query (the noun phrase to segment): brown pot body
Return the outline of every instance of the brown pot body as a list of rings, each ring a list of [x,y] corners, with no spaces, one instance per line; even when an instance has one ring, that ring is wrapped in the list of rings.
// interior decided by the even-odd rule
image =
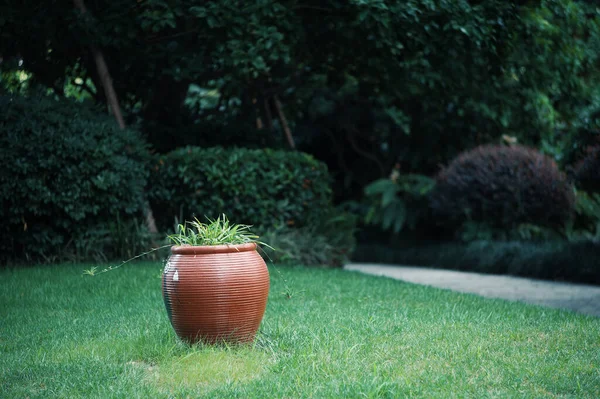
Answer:
[[[266,306],[269,289],[269,275],[265,262],[256,250],[256,244],[242,244],[240,245],[194,246],[175,246],[171,248],[171,255],[164,270],[162,282],[163,297],[170,321],[177,334],[182,340],[192,343],[198,342],[213,343],[221,341],[235,343],[252,342],[262,320]]]

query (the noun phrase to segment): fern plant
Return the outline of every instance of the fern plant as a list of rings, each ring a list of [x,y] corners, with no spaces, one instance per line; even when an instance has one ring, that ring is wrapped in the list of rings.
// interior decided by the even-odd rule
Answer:
[[[395,233],[399,232],[408,224],[410,228],[414,228],[421,212],[410,205],[421,202],[433,188],[436,185],[434,180],[426,176],[414,174],[401,175],[394,175],[390,178],[379,179],[369,184],[365,189],[365,194],[373,200],[372,204],[366,216],[366,223],[379,225],[385,230],[391,230]]]

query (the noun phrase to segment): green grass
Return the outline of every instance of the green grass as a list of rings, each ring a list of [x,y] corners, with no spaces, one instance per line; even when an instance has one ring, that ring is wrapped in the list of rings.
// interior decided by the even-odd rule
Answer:
[[[8,398],[146,398],[189,397],[226,398],[376,398],[419,397],[428,398],[547,397],[600,398],[600,319],[562,311],[482,298],[337,270],[271,267],[272,286],[267,310],[256,345],[243,347],[189,347],[177,341],[162,305],[159,263],[138,263],[95,277],[80,275],[89,265],[69,265],[0,270],[0,396]]]

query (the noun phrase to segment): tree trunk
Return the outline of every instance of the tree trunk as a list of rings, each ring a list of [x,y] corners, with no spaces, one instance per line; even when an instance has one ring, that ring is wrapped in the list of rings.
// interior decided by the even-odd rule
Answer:
[[[91,50],[97,68],[97,72],[101,82],[109,106],[120,128],[125,129],[125,123],[122,115],[121,110],[112,81],[109,71],[102,53],[99,49],[92,45]],[[158,233],[153,213],[147,198],[144,198],[143,203],[146,225],[150,233],[154,234]],[[74,0],[75,7],[79,9],[82,14],[86,14],[87,10],[83,0]]]
[[[97,69],[98,74],[102,84],[107,100],[109,106],[120,128],[124,130],[125,125],[114,87],[105,61],[102,52],[94,46],[92,44],[91,50]],[[75,5],[80,11],[84,15],[87,11],[83,0],[74,0]]]
[[[285,116],[283,112],[281,104],[279,100],[278,96],[274,96],[274,102],[284,131],[289,145],[291,149],[295,150],[295,143]]]

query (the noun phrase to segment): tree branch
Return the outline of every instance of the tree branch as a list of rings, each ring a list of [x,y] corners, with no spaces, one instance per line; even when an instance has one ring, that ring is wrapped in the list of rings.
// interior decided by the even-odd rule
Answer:
[[[125,124],[111,78],[105,60],[101,51],[92,44],[90,47],[97,69],[108,103],[118,124],[121,129],[125,129]],[[84,0],[74,0],[75,6],[79,9],[82,14],[86,14],[87,10],[83,1]]]
[[[278,96],[274,96],[273,98],[279,117],[289,145],[291,149],[295,150],[295,143],[285,116],[283,112],[281,104],[279,100]]]

